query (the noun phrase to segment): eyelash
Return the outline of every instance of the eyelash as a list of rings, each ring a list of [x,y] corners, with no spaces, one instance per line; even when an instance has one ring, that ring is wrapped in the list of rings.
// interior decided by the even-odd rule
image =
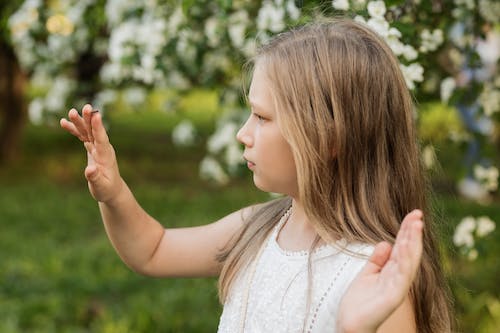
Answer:
[[[257,118],[259,122],[264,121],[267,119],[265,118],[260,115],[256,113],[253,113],[256,118]]]

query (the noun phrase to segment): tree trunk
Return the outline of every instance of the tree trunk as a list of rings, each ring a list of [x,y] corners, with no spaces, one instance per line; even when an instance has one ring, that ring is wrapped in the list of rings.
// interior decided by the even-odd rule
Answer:
[[[11,46],[0,40],[0,137],[0,165],[10,162],[19,156],[22,131],[26,119],[27,109],[25,98],[26,77],[21,70],[18,60]]]

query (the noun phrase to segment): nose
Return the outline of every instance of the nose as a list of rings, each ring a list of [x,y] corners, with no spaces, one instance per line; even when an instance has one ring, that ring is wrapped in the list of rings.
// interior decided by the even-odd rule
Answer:
[[[253,137],[251,133],[250,126],[250,116],[245,123],[238,131],[236,137],[239,142],[243,144],[247,147],[251,147],[253,144]]]

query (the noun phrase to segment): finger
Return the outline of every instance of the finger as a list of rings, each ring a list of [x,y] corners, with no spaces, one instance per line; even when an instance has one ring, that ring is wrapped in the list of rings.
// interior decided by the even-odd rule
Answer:
[[[108,144],[109,142],[109,138],[103,125],[102,121],[102,117],[100,113],[96,112],[97,113],[92,114],[91,121],[92,134],[94,138],[96,145],[103,144]]]
[[[404,239],[409,237],[411,223],[416,220],[420,220],[423,216],[423,214],[420,210],[416,209],[409,213],[405,216],[401,225],[401,231],[402,231],[401,235]]]
[[[94,155],[96,154],[96,150],[94,145],[90,142],[84,142],[84,145],[87,151],[88,163],[89,165],[95,163],[95,159]]]
[[[87,132],[83,118],[81,117],[75,109],[71,109],[68,114],[69,118],[76,128],[80,133],[81,137],[85,138],[86,139],[82,141],[89,141],[89,137]]]
[[[73,123],[63,118],[63,119],[60,120],[60,126],[68,132],[76,137],[80,140],[84,142],[85,141],[85,137],[81,135],[81,134]]]
[[[90,104],[86,104],[83,108],[82,111],[82,115],[87,133],[88,133],[88,138],[90,142],[93,142],[93,139],[91,127],[92,107]]]
[[[422,219],[423,214],[420,210],[416,209],[407,214],[404,218],[400,226],[400,229],[396,237],[395,244],[392,255],[392,258],[397,259],[399,255],[399,247],[404,244],[408,242],[410,237],[410,228],[413,221]]]
[[[85,169],[85,177],[88,181],[92,183],[96,183],[99,177],[99,171],[96,165],[94,164],[90,165],[88,165]]]
[[[409,242],[409,249],[411,253],[413,257],[412,263],[413,261],[417,267],[420,262],[423,250],[423,232],[424,224],[422,220],[417,220],[412,223],[410,231]]]
[[[420,263],[423,247],[422,239],[423,237],[423,222],[419,219],[414,221],[409,221],[408,232],[409,233],[408,238],[398,244],[399,257],[398,260],[398,271],[404,276],[406,276],[409,281],[413,280]]]
[[[386,242],[379,242],[375,247],[373,252],[368,261],[362,270],[360,274],[365,275],[377,273],[382,269],[387,262],[390,257],[392,248],[390,244]]]
[[[419,247],[422,247],[423,231],[424,226],[424,222],[421,220],[415,220],[417,221],[413,221],[410,232],[410,241]]]

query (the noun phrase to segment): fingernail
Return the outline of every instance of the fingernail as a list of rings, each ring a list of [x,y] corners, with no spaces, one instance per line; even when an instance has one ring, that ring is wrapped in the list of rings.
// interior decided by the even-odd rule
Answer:
[[[99,110],[95,109],[97,110],[92,110],[91,113],[92,114],[99,112]]]

